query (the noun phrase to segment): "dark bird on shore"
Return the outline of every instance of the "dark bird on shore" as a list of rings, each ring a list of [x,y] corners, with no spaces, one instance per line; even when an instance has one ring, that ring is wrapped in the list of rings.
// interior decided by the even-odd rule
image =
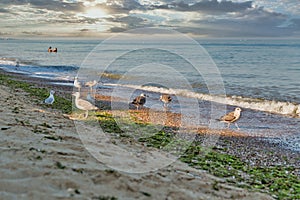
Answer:
[[[168,107],[169,103],[172,101],[172,97],[168,94],[163,94],[161,95],[159,100],[160,100],[164,103],[164,107]]]
[[[49,97],[44,100],[44,103],[49,104],[53,104],[55,100],[54,95],[55,91],[51,90],[50,93]]]
[[[80,93],[78,92],[76,92],[71,95],[75,96],[75,104],[77,108],[81,110],[85,110],[86,111],[85,118],[89,117],[88,116],[88,111],[93,110],[98,110],[98,107],[95,106],[88,101],[84,100],[80,98]]]
[[[237,120],[239,120],[241,116],[241,110],[242,112],[241,108],[237,107],[234,111],[227,114],[220,118],[220,121],[224,122],[228,124],[227,128],[229,128],[231,123],[234,123],[238,130],[239,130],[239,128],[237,124]]]
[[[137,107],[137,111],[141,105],[141,107],[146,103],[146,99],[147,95],[143,93],[141,95],[136,97],[132,102],[132,104],[136,106]]]

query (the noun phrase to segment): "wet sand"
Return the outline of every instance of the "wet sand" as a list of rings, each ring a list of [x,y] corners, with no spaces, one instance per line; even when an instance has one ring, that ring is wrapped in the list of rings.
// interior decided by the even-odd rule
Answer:
[[[252,199],[273,199],[269,195],[256,192],[252,192],[227,184],[224,179],[213,176],[202,170],[197,170],[177,161],[166,167],[155,171],[141,174],[125,173],[110,168],[96,159],[88,152],[78,134],[73,121],[63,115],[61,111],[42,107],[34,103],[26,93],[21,90],[0,85],[0,129],[1,136],[0,199],[100,199],[100,197],[116,197],[120,199]],[[252,137],[246,137],[241,133],[233,131],[221,131],[221,135],[216,146],[226,147],[228,153],[238,156],[252,165],[272,166],[277,165],[290,165],[299,166],[299,154],[291,151],[282,149],[277,146]],[[17,75],[16,79],[25,79],[35,84],[39,87],[47,87],[59,91],[59,95],[72,92],[73,88],[69,87],[53,85],[39,79],[25,77]],[[204,128],[198,130],[197,139],[201,140],[203,133],[208,131]],[[146,117],[147,113],[143,110],[140,115],[141,120],[147,121]],[[130,143],[134,149],[140,149],[140,144]],[[179,125],[177,121],[169,123],[175,127]],[[102,101],[109,100],[109,97],[103,97]],[[219,188],[215,188],[217,182]],[[288,155],[289,161],[285,160]],[[273,152],[272,156],[269,152]]]

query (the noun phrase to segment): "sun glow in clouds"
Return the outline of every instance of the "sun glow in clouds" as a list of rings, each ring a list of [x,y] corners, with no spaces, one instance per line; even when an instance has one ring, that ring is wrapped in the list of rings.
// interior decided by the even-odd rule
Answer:
[[[106,12],[99,8],[87,8],[89,9],[85,9],[87,10],[83,13],[78,14],[78,16],[88,17],[89,18],[102,18],[107,16]]]

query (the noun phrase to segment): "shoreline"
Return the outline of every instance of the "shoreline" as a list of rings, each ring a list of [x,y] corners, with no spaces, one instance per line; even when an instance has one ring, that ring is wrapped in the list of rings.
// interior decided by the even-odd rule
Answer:
[[[90,156],[84,155],[88,160],[90,166],[86,163],[87,167],[80,164],[81,167],[72,167],[71,160],[81,163],[83,161],[77,160],[83,155],[78,152],[83,151],[87,154],[86,150],[82,146],[77,134],[72,121],[64,117],[61,112],[48,108],[43,108],[28,99],[22,100],[24,93],[20,90],[9,92],[7,86],[1,86],[0,88],[6,98],[15,95],[15,99],[1,101],[7,103],[4,109],[0,109],[2,113],[9,113],[1,116],[1,129],[4,134],[3,149],[9,156],[5,158],[5,164],[0,168],[7,167],[8,163],[12,162],[9,169],[13,166],[13,161],[9,160],[12,152],[17,151],[17,156],[25,156],[24,165],[28,167],[35,163],[38,167],[47,166],[45,170],[49,170],[55,174],[57,170],[70,169],[66,174],[76,175],[82,166],[84,173],[91,175],[93,170],[99,170],[97,161]],[[233,131],[226,133],[220,136],[217,143],[214,147],[216,151],[239,157],[243,161],[250,165],[262,167],[287,166],[291,166],[296,167],[295,174],[300,178],[299,161],[299,153],[287,149],[283,149],[278,146],[254,137],[245,137]],[[44,87],[48,89],[55,88],[59,91],[58,94],[65,98],[73,91],[73,87],[53,85],[39,78],[33,77],[16,76],[12,73],[7,73],[0,70],[0,74],[4,74],[12,76],[17,80],[28,82],[39,88]],[[111,174],[105,166],[104,171],[105,176],[99,175],[100,180],[107,179],[115,184],[108,183],[107,187],[102,187],[103,193],[109,187],[113,187],[106,193],[113,194],[110,190],[117,192],[116,188],[123,184],[118,182],[115,176],[120,177],[129,182],[133,182],[133,177],[127,178],[117,172]],[[216,195],[215,197],[221,197],[227,193],[227,189],[221,188],[217,191],[213,189],[208,193],[214,197],[215,193],[225,193]],[[80,195],[75,192],[76,186],[76,177],[73,181],[75,186],[69,186],[74,189],[69,192],[67,186],[63,186],[66,190],[64,195]],[[207,129],[201,129],[195,139],[201,141],[204,132],[207,133]],[[55,153],[59,158],[53,157],[55,145],[61,145],[60,150]],[[185,180],[183,188],[189,186],[187,191],[194,191]],[[100,101],[109,102],[110,98],[104,95]],[[3,189],[6,180],[12,178],[6,175],[4,181],[0,184]],[[245,197],[256,197],[244,190]],[[134,194],[125,188],[121,192],[126,191],[129,196]],[[154,182],[162,183],[160,179],[157,179],[155,172]],[[64,172],[61,171],[58,173],[67,179]],[[84,188],[85,181],[82,181],[79,185]],[[64,159],[70,156],[73,158],[69,161]],[[46,173],[39,170],[39,172],[32,172],[40,174]],[[49,168],[49,162],[52,162],[53,166]],[[39,179],[35,184],[39,184],[42,180]],[[90,193],[96,192],[86,188]],[[242,196],[236,196],[237,199],[242,199]],[[23,146],[24,150],[18,148],[18,146]],[[140,192],[138,196],[146,196]],[[43,152],[46,147],[46,157]],[[76,157],[73,157],[71,152],[75,153]],[[147,113],[141,112],[142,117]],[[22,177],[20,173],[16,178]],[[152,190],[148,188],[147,194]],[[200,173],[197,169],[194,173]],[[216,180],[212,179],[212,185]],[[174,189],[176,182],[171,188]],[[26,119],[30,120],[28,125]],[[46,127],[47,124],[53,128]],[[9,121],[16,121],[10,124]],[[26,137],[25,141],[20,140]],[[66,143],[66,146],[59,143]],[[45,134],[47,130],[50,134]],[[93,176],[95,180],[98,177]],[[83,193],[80,187],[80,193]],[[161,173],[159,169],[157,173]],[[1,170],[1,174],[5,173]],[[22,138],[18,139],[19,135]],[[48,161],[45,164],[44,160]],[[165,194],[165,191],[160,191]],[[188,193],[183,194],[188,196]],[[35,116],[35,114],[41,117]]]
[[[69,94],[72,92],[73,88],[73,86],[63,85],[55,84],[58,83],[67,83],[71,84],[73,83],[72,81],[56,80],[38,77],[30,76],[25,74],[19,73],[9,72],[2,69],[0,69],[0,74],[11,76],[13,79],[14,80],[22,81],[28,83],[34,84],[40,87],[49,88],[53,88],[58,90],[58,91],[62,90],[61,94],[65,93]]]
[[[276,143],[264,140],[264,137],[256,136],[252,136],[244,132],[238,131],[231,129],[223,129],[211,130],[207,127],[200,127],[193,130],[194,134],[198,134],[199,136],[207,134],[216,134],[219,138],[225,140],[232,139],[237,142],[242,143],[247,146],[251,149],[253,146],[249,144],[255,144],[257,150],[259,150],[261,145],[267,149],[267,151],[282,152],[286,155],[300,154],[300,152],[290,149],[285,148]],[[16,80],[22,81],[33,85],[39,88],[44,88],[53,89],[59,92],[55,93],[70,100],[70,94],[72,94],[74,87],[72,86],[63,85],[55,84],[53,80],[46,79],[37,77],[31,77],[27,75],[23,74],[17,74],[12,72],[8,72],[0,69],[0,75],[2,74],[12,76]],[[180,118],[181,114],[170,112],[165,113],[160,111],[152,111],[149,114],[149,109],[145,108],[141,111],[136,112],[135,107],[131,107],[129,111],[134,118],[138,119],[144,123],[152,123],[159,124],[162,120],[158,118],[162,115],[167,118],[163,119],[163,124],[160,124],[168,127],[179,128],[180,124]],[[113,98],[110,96],[95,94],[96,102],[100,102],[97,106],[110,110],[110,102],[118,100],[118,98]],[[57,80],[58,84],[60,82],[67,82],[61,80]],[[248,140],[253,142],[243,142]],[[82,92],[84,93],[87,91],[83,90]],[[300,165],[300,158],[299,160],[299,167]],[[67,81],[68,82],[72,83],[73,82]],[[150,118],[150,114],[152,115]],[[157,119],[153,121],[153,119]]]
[[[0,74],[12,76],[14,80],[25,82],[33,85],[38,88],[45,88],[52,89],[58,92],[55,94],[71,100],[70,98],[74,88],[72,84],[72,86],[65,85],[61,85],[54,83],[54,81],[58,83],[73,83],[72,81],[68,81],[47,79],[36,77],[31,77],[27,75],[23,74],[17,74],[12,72],[8,72],[0,68]],[[210,131],[208,127],[198,127],[196,131],[199,135],[204,134],[208,131],[209,132],[214,132],[221,137],[234,137],[249,138],[254,140],[258,140],[258,143],[265,143],[269,146],[275,147],[284,151],[296,153],[300,153],[298,151],[291,149],[287,149],[279,145],[272,142],[264,141],[264,137],[257,136],[253,136],[243,132],[230,129],[223,129],[212,131]],[[149,113],[149,108],[144,108],[142,112],[136,112],[135,107],[130,105],[130,111],[131,115],[136,115],[135,118],[139,118],[142,122],[147,123],[152,123],[153,118],[155,119],[155,117],[151,116],[152,118],[150,121],[150,114],[159,117],[161,117],[161,114],[165,115],[165,113],[160,111],[152,111]],[[181,114],[167,111],[165,116],[163,117],[167,117],[162,125],[173,127],[180,127],[180,118]],[[96,94],[95,97],[96,102],[101,102],[102,106],[98,104],[98,106],[103,107],[104,104],[104,109],[110,109],[110,102],[119,100],[118,98],[100,94]],[[155,124],[159,124],[162,120],[156,118],[158,120],[153,120]],[[84,93],[88,91],[85,87],[82,92]]]

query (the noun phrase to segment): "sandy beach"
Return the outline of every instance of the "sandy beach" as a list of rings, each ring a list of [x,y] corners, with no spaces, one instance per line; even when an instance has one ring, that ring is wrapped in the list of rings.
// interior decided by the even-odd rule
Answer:
[[[111,168],[91,155],[83,143],[76,129],[74,121],[68,118],[62,111],[49,106],[40,105],[40,99],[31,96],[20,88],[0,85],[0,101],[1,105],[0,112],[1,155],[0,180],[0,199],[245,199],[255,199],[260,200],[275,199],[268,192],[238,187],[236,183],[229,183],[227,178],[215,176],[208,172],[191,166],[178,160],[163,168],[147,173],[126,173]],[[299,178],[299,154],[288,150],[281,149],[277,146],[255,138],[242,136],[241,133],[230,131],[223,131],[216,145],[216,149],[239,158],[251,166],[267,167],[274,166],[290,166],[294,167],[293,173]],[[74,89],[66,87],[55,86],[37,81],[38,79],[27,78],[26,80],[40,87],[49,89],[54,88],[60,92],[56,94],[65,97]],[[127,145],[134,149],[141,149],[141,144],[133,142]],[[108,148],[105,152],[111,155],[116,154]],[[201,132],[208,132],[202,128],[198,133],[201,140]],[[13,76],[18,80],[23,76]],[[116,144],[125,144],[116,140]],[[152,147],[151,151],[156,151]]]

